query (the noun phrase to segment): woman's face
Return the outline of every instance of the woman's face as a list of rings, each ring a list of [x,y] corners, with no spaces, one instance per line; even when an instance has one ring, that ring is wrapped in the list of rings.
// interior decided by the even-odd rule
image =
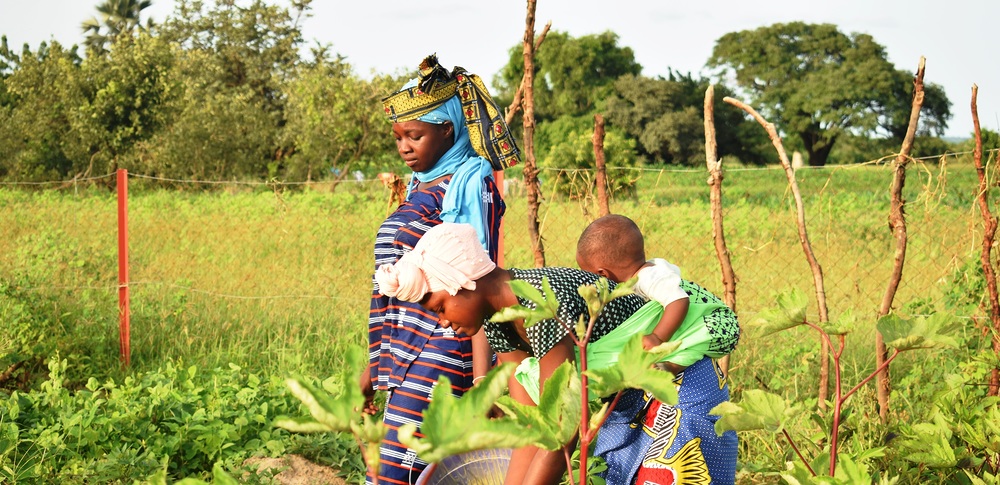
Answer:
[[[440,325],[445,328],[450,328],[470,336],[476,334],[483,325],[486,319],[492,316],[493,311],[483,297],[475,292],[463,289],[458,291],[456,295],[451,295],[446,291],[442,290],[428,293],[420,303],[426,309],[436,312],[439,316]]]
[[[440,125],[416,120],[394,123],[392,129],[398,152],[408,167],[415,172],[424,172],[432,169],[437,162],[454,144],[453,136],[454,128],[449,121]]]

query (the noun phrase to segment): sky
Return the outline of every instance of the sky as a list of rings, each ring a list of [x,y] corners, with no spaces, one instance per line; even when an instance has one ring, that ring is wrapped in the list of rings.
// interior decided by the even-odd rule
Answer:
[[[785,22],[832,23],[844,34],[867,33],[886,48],[889,60],[899,69],[915,72],[921,56],[926,58],[925,83],[941,84],[953,106],[946,137],[969,137],[973,130],[970,105],[972,84],[978,84],[978,110],[981,127],[1000,132],[1000,73],[995,28],[1000,15],[1000,0],[953,0],[946,2],[923,0],[840,0],[836,1],[768,0],[665,1],[647,0],[537,0],[536,33],[550,20],[553,28],[575,37],[611,30],[619,35],[619,46],[632,48],[645,76],[665,76],[669,70],[707,76],[712,73],[703,68],[716,42],[723,34]],[[309,17],[301,21],[307,46],[317,42],[332,45],[332,52],[345,56],[359,74],[413,72],[426,54],[436,53],[445,67],[459,65],[490,82],[508,60],[508,49],[521,44],[525,30],[526,1],[438,0],[423,1],[375,0],[313,0]],[[66,45],[82,42],[81,22],[95,15],[99,0],[0,0],[0,34],[6,35],[12,48],[27,43],[34,49],[41,41],[54,39]],[[174,0],[153,0],[153,5],[143,12],[158,22],[174,12]],[[288,0],[275,0],[285,6]]]

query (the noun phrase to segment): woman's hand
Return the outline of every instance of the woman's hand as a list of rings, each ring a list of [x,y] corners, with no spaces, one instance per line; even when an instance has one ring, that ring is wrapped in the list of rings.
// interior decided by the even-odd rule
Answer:
[[[371,372],[370,368],[366,366],[360,374],[359,379],[360,390],[365,399],[361,411],[366,414],[370,415],[374,415],[379,411],[373,400],[374,399],[375,391],[371,383]]]

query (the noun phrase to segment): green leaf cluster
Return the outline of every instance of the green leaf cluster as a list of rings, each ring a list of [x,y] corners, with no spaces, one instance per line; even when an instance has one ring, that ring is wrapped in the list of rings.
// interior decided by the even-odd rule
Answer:
[[[162,470],[170,477],[203,477],[219,461],[230,469],[238,468],[244,459],[259,454],[274,456],[295,450],[294,440],[287,432],[271,426],[276,417],[294,411],[299,405],[280,379],[263,379],[234,365],[227,369],[201,370],[194,366],[184,368],[170,364],[156,371],[127,377],[123,381],[90,379],[81,390],[64,386],[69,361],[55,358],[49,361],[49,377],[35,390],[28,392],[15,391],[0,401],[0,480],[47,483],[84,481],[99,483],[141,480]]]
[[[522,280],[513,280],[509,281],[512,291],[520,298],[528,300],[533,306],[529,307],[518,304],[504,308],[494,314],[489,320],[496,322],[508,322],[523,320],[526,329],[542,321],[556,318],[558,314],[559,303],[547,278],[543,276],[541,292],[529,283]]]
[[[589,380],[588,385],[597,397],[607,396],[626,389],[643,389],[649,392],[657,399],[666,404],[676,404],[678,400],[677,388],[673,381],[674,376],[669,372],[653,368],[653,365],[672,353],[680,346],[681,342],[666,342],[646,352],[642,345],[642,334],[636,334],[626,344],[615,363],[608,367],[597,369],[589,369],[585,372]]]

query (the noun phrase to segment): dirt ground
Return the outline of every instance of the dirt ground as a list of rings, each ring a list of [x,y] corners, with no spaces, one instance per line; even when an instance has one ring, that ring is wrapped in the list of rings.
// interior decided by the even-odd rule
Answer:
[[[331,468],[313,463],[298,455],[291,454],[278,458],[257,457],[246,460],[243,465],[250,465],[259,464],[257,469],[259,473],[269,470],[279,471],[274,477],[277,483],[284,485],[348,485],[345,480],[337,476],[336,471]]]

